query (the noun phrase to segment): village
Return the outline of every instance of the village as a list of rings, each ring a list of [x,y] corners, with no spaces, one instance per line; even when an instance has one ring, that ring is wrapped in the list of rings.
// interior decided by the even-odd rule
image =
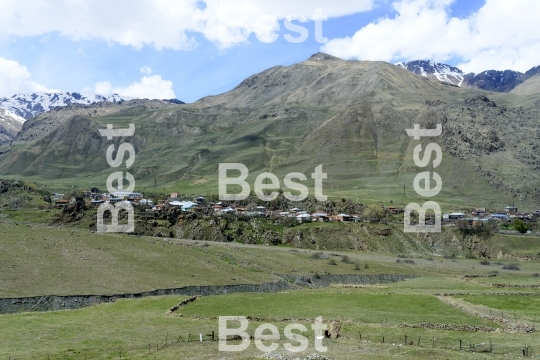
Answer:
[[[321,222],[376,222],[393,215],[398,215],[404,213],[404,208],[380,205],[381,213],[375,216],[367,216],[365,212],[359,211],[351,213],[338,212],[341,207],[337,206],[331,209],[310,211],[297,206],[285,208],[274,208],[270,205],[264,206],[254,201],[249,203],[230,201],[208,201],[204,196],[188,196],[173,192],[164,196],[154,204],[154,200],[148,199],[140,192],[131,192],[119,191],[112,194],[99,192],[97,188],[82,191],[79,195],[89,202],[90,207],[97,207],[104,203],[129,202],[138,210],[138,214],[153,215],[158,217],[161,212],[168,209],[175,208],[183,212],[197,213],[207,215],[222,216],[226,215],[251,218],[260,217],[274,219],[290,218],[298,223]],[[533,212],[520,212],[516,206],[506,206],[505,208],[488,211],[484,208],[477,208],[463,209],[457,212],[447,213],[442,213],[442,224],[452,225],[458,222],[466,222],[472,226],[489,221],[493,221],[510,223],[519,218],[526,223],[536,221],[540,216],[540,209]],[[76,195],[67,197],[63,194],[52,194],[56,208],[62,208],[71,202],[75,202]],[[433,223],[433,214],[428,214],[426,224]],[[360,204],[356,204],[365,210],[366,207]]]

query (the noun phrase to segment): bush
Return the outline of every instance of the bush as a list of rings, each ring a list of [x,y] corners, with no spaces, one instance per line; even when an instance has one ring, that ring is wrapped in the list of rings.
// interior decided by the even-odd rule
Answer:
[[[381,205],[377,204],[371,204],[364,208],[363,214],[362,214],[364,218],[371,222],[377,222],[384,218],[385,213],[383,208]]]
[[[468,250],[465,256],[468,259],[475,259],[477,258],[475,254],[469,249]]]
[[[369,269],[369,265],[367,263],[364,265],[364,269]]]
[[[490,262],[488,260],[484,259],[485,260],[481,260],[480,263],[482,265],[490,265]]]
[[[498,271],[494,270],[496,271],[491,271],[488,275],[488,276],[493,277],[497,276],[498,275]]]
[[[341,258],[341,261],[345,263],[350,263],[349,257],[347,255],[343,255]]]
[[[315,252],[317,253],[313,253],[310,257],[313,259],[325,259],[329,257],[322,252]]]
[[[334,259],[330,259],[328,263],[330,265],[337,265],[336,261]]]
[[[507,270],[512,270],[519,271],[520,269],[519,265],[514,263],[510,263],[512,264],[507,264],[502,267],[502,269]]]
[[[399,259],[398,259],[394,262],[399,264],[403,262]]]
[[[431,257],[427,258],[426,260],[430,261],[434,261],[435,260]]]
[[[515,230],[519,231],[521,233],[525,233],[528,231],[528,227],[521,219],[517,218],[515,218],[513,222],[513,226]]]
[[[403,263],[411,264],[415,264],[414,260],[410,259],[406,259],[402,261],[404,262]]]
[[[443,256],[446,259],[454,259],[456,258],[456,254],[454,252],[451,254],[447,254]]]
[[[361,270],[361,265],[359,261],[355,261],[354,266],[355,264],[354,270]]]
[[[399,258],[407,258],[407,256],[405,255],[400,254],[396,256]]]
[[[540,277],[540,274],[538,273],[534,273],[533,272],[532,277]]]

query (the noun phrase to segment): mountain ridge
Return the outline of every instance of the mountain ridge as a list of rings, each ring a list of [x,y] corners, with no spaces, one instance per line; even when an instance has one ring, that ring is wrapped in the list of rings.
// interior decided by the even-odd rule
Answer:
[[[439,63],[428,60],[413,60],[415,61],[399,62],[394,65],[402,67],[414,73],[425,77],[432,78],[458,86],[474,88],[495,92],[510,92],[516,87],[540,72],[540,65],[532,68],[523,73],[512,70],[485,70],[477,74],[473,73],[465,73],[457,67],[442,63]]]

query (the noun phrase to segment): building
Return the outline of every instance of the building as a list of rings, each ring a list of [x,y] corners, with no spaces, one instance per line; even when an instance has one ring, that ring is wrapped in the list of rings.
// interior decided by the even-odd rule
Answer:
[[[309,222],[311,221],[311,215],[310,215],[306,213],[302,213],[295,216],[296,221],[300,223]]]
[[[504,212],[509,213],[516,213],[518,212],[518,208],[513,206],[508,206],[504,208]]]
[[[141,193],[135,192],[130,192],[120,191],[116,191],[118,192],[114,192],[113,195],[116,198],[125,198],[133,200],[139,200],[143,198],[144,197]]]
[[[341,213],[343,214],[339,214],[336,216],[336,220],[342,222],[348,222],[353,220],[353,217],[351,215],[345,214]]]
[[[464,219],[465,215],[464,213],[460,212],[456,212],[448,214],[448,219],[451,220],[459,220]]]

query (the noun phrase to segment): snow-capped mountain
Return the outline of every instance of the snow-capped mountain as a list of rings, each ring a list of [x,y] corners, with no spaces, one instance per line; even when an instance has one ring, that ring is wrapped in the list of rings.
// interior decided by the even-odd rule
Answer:
[[[22,127],[25,119],[4,109],[0,109],[0,146],[13,140]]]
[[[132,99],[131,97],[127,97],[114,94],[106,96],[100,95],[91,95],[87,96],[74,92],[45,93],[39,92],[30,94],[17,94],[10,97],[0,98],[0,108],[5,109],[27,120],[37,115],[56,107],[75,103],[82,104],[88,104],[105,101],[114,102],[119,102]]]
[[[395,65],[402,67],[418,75],[421,75],[426,77],[435,78],[441,81],[449,83],[460,87],[464,79],[464,74],[459,68],[452,66],[427,60],[417,60],[413,61],[396,63]]]
[[[518,85],[540,72],[540,66],[534,67],[524,73],[511,70],[487,70],[477,74],[473,73],[465,74],[461,69],[449,65],[426,60],[417,60],[413,61],[396,63],[395,65],[402,67],[418,75],[437,79],[444,82],[459,86],[474,88],[497,92],[509,92]]]

